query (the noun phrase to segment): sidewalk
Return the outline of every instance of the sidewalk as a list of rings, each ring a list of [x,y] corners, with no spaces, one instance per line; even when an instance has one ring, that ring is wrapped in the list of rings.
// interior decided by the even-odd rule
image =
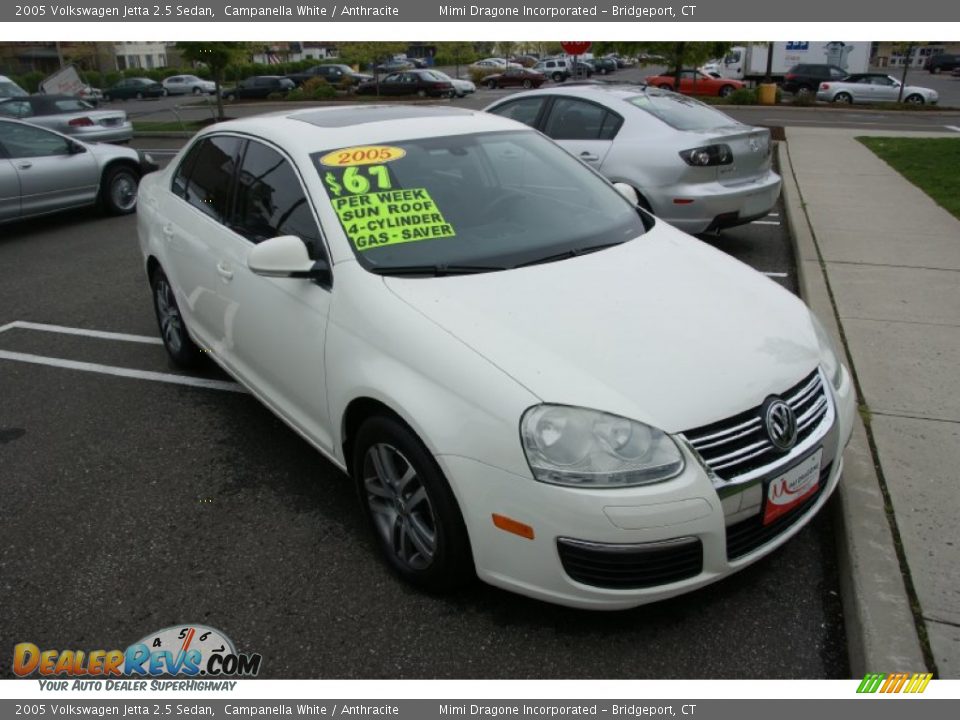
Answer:
[[[787,148],[781,152],[788,215],[797,245],[801,288],[809,305],[829,324],[840,329],[865,410],[868,428],[858,427],[849,450],[841,494],[841,570],[844,574],[846,616],[853,672],[923,671],[921,651],[926,644],[941,678],[960,678],[960,332],[960,222],[853,138],[865,135],[936,137],[940,133],[900,133],[837,129],[787,128]],[[915,596],[921,621],[918,636],[910,596]],[[884,511],[885,499],[895,519],[892,524]]]

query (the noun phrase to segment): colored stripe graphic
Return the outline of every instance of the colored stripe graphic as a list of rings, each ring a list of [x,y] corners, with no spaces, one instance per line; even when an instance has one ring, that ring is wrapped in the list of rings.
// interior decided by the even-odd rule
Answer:
[[[932,673],[913,673],[900,672],[896,673],[870,673],[866,674],[855,692],[869,694],[878,692],[883,694],[904,693],[918,694],[923,693],[932,678]]]

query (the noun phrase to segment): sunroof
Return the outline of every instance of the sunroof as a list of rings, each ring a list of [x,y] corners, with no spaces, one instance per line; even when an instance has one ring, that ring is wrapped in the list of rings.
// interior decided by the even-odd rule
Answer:
[[[291,114],[288,118],[309,123],[316,126],[329,128],[346,127],[361,124],[398,120],[469,115],[474,112],[464,109],[440,106],[420,105],[372,105],[370,106],[349,106],[319,110],[308,110]]]

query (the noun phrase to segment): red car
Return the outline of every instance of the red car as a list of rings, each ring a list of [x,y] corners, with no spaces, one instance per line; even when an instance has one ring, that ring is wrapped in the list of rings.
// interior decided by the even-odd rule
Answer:
[[[537,88],[541,86],[547,79],[545,75],[539,72],[531,70],[527,68],[508,68],[502,72],[484,77],[482,81],[490,89],[510,87]]]
[[[725,97],[735,90],[745,87],[745,83],[737,80],[713,77],[698,70],[682,70],[681,75],[679,92],[688,95],[707,95]],[[675,90],[676,77],[672,74],[646,77],[646,81],[648,85],[668,90]]]

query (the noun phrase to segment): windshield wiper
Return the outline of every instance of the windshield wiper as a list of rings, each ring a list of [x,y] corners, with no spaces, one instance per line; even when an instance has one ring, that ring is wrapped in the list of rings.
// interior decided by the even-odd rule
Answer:
[[[575,248],[559,253],[539,258],[513,266],[517,268],[558,261],[580,256],[619,245],[627,241],[617,241],[615,242],[605,243],[591,246],[584,248]]]
[[[383,275],[416,275],[443,276],[492,272],[506,270],[506,266],[467,265],[447,264],[431,264],[400,266],[388,266],[369,268],[372,273]]]

